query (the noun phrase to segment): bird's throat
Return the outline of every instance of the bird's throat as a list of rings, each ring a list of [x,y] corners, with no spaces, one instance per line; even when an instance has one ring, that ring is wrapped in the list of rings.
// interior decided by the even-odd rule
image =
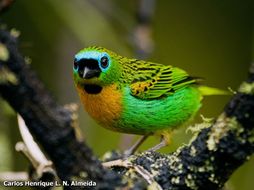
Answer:
[[[102,91],[102,87],[98,85],[92,84],[88,84],[84,86],[84,90],[89,94],[97,94],[101,92]]]

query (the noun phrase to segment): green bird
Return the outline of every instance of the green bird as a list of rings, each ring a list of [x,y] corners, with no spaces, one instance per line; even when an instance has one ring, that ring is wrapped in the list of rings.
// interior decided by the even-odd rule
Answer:
[[[170,132],[174,129],[187,123],[192,119],[200,108],[203,96],[208,95],[222,95],[227,94],[227,92],[214,88],[203,86],[198,84],[199,78],[189,76],[187,72],[179,68],[167,65],[141,60],[126,58],[102,47],[92,46],[82,50],[75,55],[73,70],[73,75],[77,91],[86,110],[95,121],[100,125],[111,130],[124,133],[142,135],[143,137],[125,153],[129,155],[135,152],[136,150],[147,137],[151,135],[161,135],[161,143],[150,149],[154,151],[166,145],[170,142]]]

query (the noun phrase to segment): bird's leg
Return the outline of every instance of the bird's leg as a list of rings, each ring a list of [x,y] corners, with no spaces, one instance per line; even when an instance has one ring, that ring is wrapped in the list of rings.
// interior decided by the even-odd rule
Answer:
[[[156,151],[170,144],[171,140],[170,142],[171,131],[164,131],[161,135],[161,139],[160,143],[149,149],[146,151]]]
[[[168,145],[168,144],[164,138],[162,138],[160,143],[149,149],[146,151],[156,151]]]
[[[128,149],[124,151],[124,156],[125,158],[128,157],[136,152],[136,151],[141,145],[148,137],[150,135],[146,135],[142,136],[138,141],[135,141],[137,142]]]

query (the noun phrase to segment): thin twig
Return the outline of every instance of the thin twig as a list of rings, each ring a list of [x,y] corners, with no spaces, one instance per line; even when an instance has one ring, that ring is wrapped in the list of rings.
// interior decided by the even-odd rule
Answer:
[[[48,160],[40,149],[40,148],[34,140],[21,116],[18,113],[18,124],[22,139],[23,139],[24,143],[19,141],[16,145],[16,149],[17,151],[21,151],[28,159],[32,164],[32,165],[35,169],[36,173],[36,178],[38,179],[42,178],[45,174],[49,174],[54,178],[52,179],[56,178],[56,173],[52,165],[53,165],[52,161]]]
[[[22,117],[18,114],[17,116],[18,120],[18,124],[21,136],[27,149],[27,151],[29,155],[29,159],[31,159],[33,166],[36,168],[43,165],[46,166],[52,166],[52,162],[48,160],[40,149],[36,142],[35,142],[26,125]]]
[[[28,181],[29,179],[28,173],[26,172],[1,172],[0,175],[0,181],[3,181],[1,182],[6,181]]]
[[[156,184],[157,189],[160,190],[162,189],[158,183],[156,182],[151,174],[141,166],[133,164],[129,160],[125,159],[117,159],[119,160],[115,160],[107,162],[102,163],[103,166],[107,168],[119,167],[123,167],[129,169],[134,169],[134,171],[138,173],[149,185],[154,184]]]

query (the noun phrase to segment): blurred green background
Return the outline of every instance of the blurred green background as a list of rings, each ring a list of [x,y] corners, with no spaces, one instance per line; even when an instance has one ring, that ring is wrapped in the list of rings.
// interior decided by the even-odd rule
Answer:
[[[235,91],[242,80],[246,78],[249,64],[254,58],[254,20],[253,16],[254,7],[251,0],[240,1],[236,0],[196,0],[192,1],[184,0],[172,0],[168,1],[156,0],[152,1],[149,23],[145,26],[151,36],[152,45],[144,55],[139,54],[135,33],[140,26],[140,19],[137,19],[137,12],[141,10],[142,1],[92,0],[24,0],[16,1],[10,9],[1,17],[1,21],[7,24],[8,28],[14,28],[20,31],[20,49],[25,56],[32,61],[31,66],[38,74],[40,78],[56,99],[62,105],[74,102],[80,104],[79,115],[79,122],[86,140],[97,156],[101,156],[107,151],[113,149],[124,149],[131,145],[137,138],[133,136],[120,134],[106,130],[97,125],[83,110],[73,84],[72,77],[72,69],[73,57],[77,51],[90,45],[96,45],[103,46],[125,56],[132,57],[144,57],[148,60],[176,66],[184,69],[194,76],[204,77],[207,85],[226,89],[230,87]],[[20,140],[15,114],[4,101],[0,99],[0,171],[18,171],[27,170],[28,163],[21,154],[15,152],[14,147],[16,142]],[[227,184],[227,188],[231,190],[252,190],[254,185],[254,159],[253,157],[235,172]],[[221,97],[207,97],[203,102],[203,106],[200,112],[206,117],[215,117],[221,112],[229,97]],[[185,129],[179,129],[173,137],[173,144],[165,148],[161,152],[168,152],[187,142],[192,134],[186,134]],[[152,137],[142,146],[142,151],[157,143],[159,139]],[[195,122],[201,122],[201,118],[197,115]]]

